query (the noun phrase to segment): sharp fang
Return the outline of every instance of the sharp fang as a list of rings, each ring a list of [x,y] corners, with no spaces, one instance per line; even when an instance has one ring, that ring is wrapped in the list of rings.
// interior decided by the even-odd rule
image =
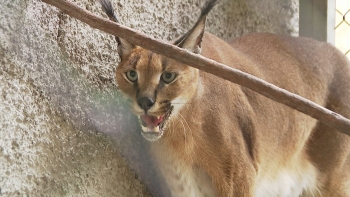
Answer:
[[[161,116],[157,116],[157,119],[160,119]]]
[[[156,126],[154,129],[155,132],[159,132],[160,131],[159,126]]]

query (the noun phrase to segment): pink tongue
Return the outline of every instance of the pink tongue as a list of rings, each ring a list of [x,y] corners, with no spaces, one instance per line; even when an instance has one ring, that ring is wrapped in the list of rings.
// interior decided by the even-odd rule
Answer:
[[[148,127],[154,127],[158,126],[159,123],[162,122],[163,118],[163,116],[160,116],[159,119],[155,116],[152,116],[144,114],[144,115],[141,116],[142,120],[146,123]]]

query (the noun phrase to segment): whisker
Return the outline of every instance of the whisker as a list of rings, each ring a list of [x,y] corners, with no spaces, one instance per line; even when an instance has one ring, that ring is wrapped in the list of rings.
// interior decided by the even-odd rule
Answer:
[[[186,124],[188,128],[188,132],[192,133],[191,127],[189,125],[188,121],[184,118],[182,114],[179,113],[179,115],[178,113],[179,117],[183,118],[182,119]],[[185,146],[189,144],[187,142],[186,144],[187,138],[187,133],[185,127],[184,129],[183,133],[184,131],[185,140]],[[182,121],[181,121],[183,125],[184,128],[184,125]],[[187,150],[186,146],[185,149],[186,150]]]
[[[186,119],[180,114],[178,115],[181,115],[182,119],[184,120],[187,125],[188,129],[192,132],[190,127]]]
[[[184,141],[185,150],[187,150],[186,146],[189,144],[185,142],[187,142],[187,140],[186,129],[184,124],[182,120],[181,121],[181,117],[183,120],[183,116],[182,118],[180,113],[178,113],[175,115],[177,120],[181,123],[183,129],[182,130],[182,131],[184,135],[185,143]]]
[[[184,136],[185,140],[185,145],[186,147],[186,142],[187,138],[186,133],[186,129],[184,124],[183,121],[182,122],[179,118],[180,123],[181,122],[183,129]],[[182,118],[184,121],[185,121],[183,117],[180,113],[178,113],[178,117]]]
[[[175,126],[174,125],[174,119],[172,119],[172,124],[171,135],[174,135],[175,131],[174,130]],[[174,116],[174,118],[175,118],[175,117]]]

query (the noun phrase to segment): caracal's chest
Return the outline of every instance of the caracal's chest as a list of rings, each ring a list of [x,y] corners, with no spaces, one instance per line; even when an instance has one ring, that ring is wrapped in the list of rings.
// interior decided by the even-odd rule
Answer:
[[[209,175],[204,171],[194,165],[187,163],[180,158],[176,156],[173,152],[168,149],[162,148],[162,151],[157,150],[155,154],[157,161],[159,167],[165,179],[173,197],[182,197],[186,196],[191,197],[214,197],[216,196],[213,184]]]
[[[199,168],[198,165],[187,163],[173,151],[163,147],[161,149],[154,152],[160,169],[165,179],[173,197],[182,197],[186,196],[191,197],[216,197],[215,187],[209,175],[204,170]],[[306,164],[298,166],[300,169],[286,168],[282,168],[274,173],[265,174],[264,176],[260,177],[258,176],[255,182],[255,192],[254,197],[267,197],[271,196],[286,197],[312,196],[317,194],[316,180],[317,172],[313,165],[307,162]]]
[[[270,173],[263,177],[257,178],[256,182],[255,193],[255,197],[268,197],[272,196],[285,197],[306,197],[318,196],[317,183],[317,172],[315,168],[310,164],[306,164],[305,166],[297,168],[284,168],[279,170],[275,169],[274,173]]]

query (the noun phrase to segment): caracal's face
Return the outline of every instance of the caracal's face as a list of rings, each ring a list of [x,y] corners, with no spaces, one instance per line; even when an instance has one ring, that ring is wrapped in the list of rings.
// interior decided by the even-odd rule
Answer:
[[[158,140],[166,130],[169,122],[189,100],[193,95],[196,90],[198,82],[198,70],[185,65],[180,64],[173,60],[149,51],[139,47],[135,47],[128,56],[121,61],[117,68],[116,74],[117,82],[121,91],[127,96],[130,103],[131,109],[134,114],[139,117],[142,130],[142,134],[147,140],[152,141]]]

